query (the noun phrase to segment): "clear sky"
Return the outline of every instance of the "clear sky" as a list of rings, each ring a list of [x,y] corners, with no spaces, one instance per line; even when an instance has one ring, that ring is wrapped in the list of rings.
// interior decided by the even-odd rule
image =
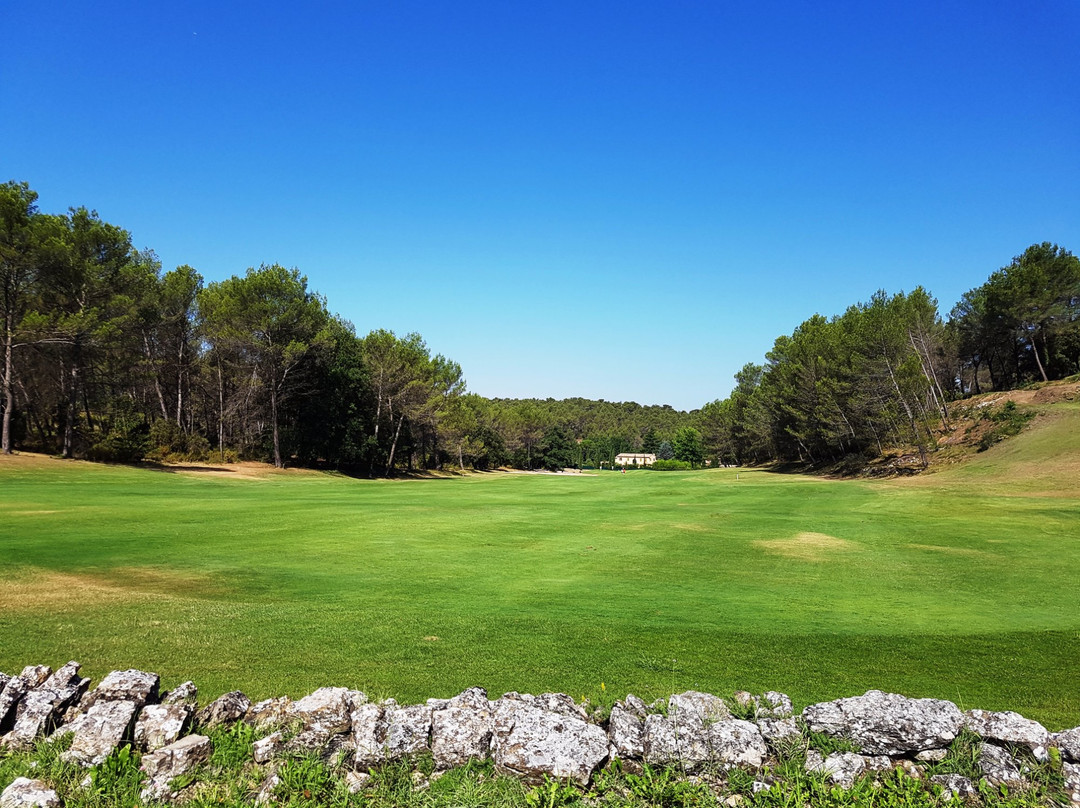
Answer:
[[[85,204],[159,254],[166,269],[187,262],[212,282],[265,262],[295,266],[361,334],[376,328],[421,332],[431,349],[462,363],[471,390],[487,396],[606,398],[693,408],[729,393],[734,372],[814,313],[833,315],[875,292],[928,287],[946,314],[959,297],[1033,242],[1052,241],[1080,253],[1080,4],[1074,0],[911,0],[904,2],[678,2],[476,2],[443,0],[367,2],[131,2],[0,3],[0,179],[27,180],[47,213]]]

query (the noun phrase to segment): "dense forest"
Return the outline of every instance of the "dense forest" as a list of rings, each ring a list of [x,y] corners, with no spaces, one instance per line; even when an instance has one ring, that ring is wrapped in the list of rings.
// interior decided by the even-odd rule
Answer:
[[[831,319],[816,315],[776,342],[762,364],[745,364],[730,396],[689,413],[628,402],[488,399],[467,392],[461,366],[430,349],[419,334],[398,335],[378,328],[361,337],[352,324],[333,313],[299,270],[267,265],[209,284],[192,266],[164,271],[154,252],[134,248],[130,233],[80,206],[58,215],[38,211],[36,194],[25,182],[0,185],[0,311],[2,315],[2,447],[105,460],[231,460],[247,458],[387,475],[403,469],[520,467],[525,468],[600,467],[622,451],[640,450],[685,463],[829,462],[846,455],[874,456],[898,444],[930,452],[938,428],[949,423],[949,402],[971,394],[1068,376],[1080,372],[1080,260],[1055,244],[1034,244],[963,297],[944,321],[934,298],[922,288],[890,296],[882,291]]]

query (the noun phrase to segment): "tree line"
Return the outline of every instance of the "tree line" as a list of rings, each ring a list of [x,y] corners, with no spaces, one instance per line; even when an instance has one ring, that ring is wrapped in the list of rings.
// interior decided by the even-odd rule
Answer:
[[[853,454],[879,456],[890,446],[913,447],[925,462],[939,435],[950,428],[949,403],[968,395],[1070,376],[1080,371],[1080,259],[1050,242],[1032,245],[978,287],[965,293],[944,322],[935,299],[922,287],[888,296],[884,291],[832,318],[813,315],[790,334],[777,338],[762,364],[747,363],[736,375],[732,395],[704,406],[698,415],[710,451],[733,462],[799,461],[814,464],[828,463]]]
[[[830,320],[816,315],[776,343],[762,365],[748,364],[738,373],[733,394],[689,413],[667,407],[581,399],[489,399],[467,392],[461,365],[430,350],[421,336],[376,329],[364,335],[334,313],[299,271],[274,264],[251,268],[244,274],[209,283],[189,265],[164,271],[155,253],[134,248],[130,233],[81,206],[60,214],[42,213],[30,185],[13,181],[0,186],[0,312],[2,316],[2,451],[18,448],[103,460],[231,460],[249,458],[386,475],[401,469],[518,467],[523,468],[602,467],[623,451],[644,451],[687,464],[801,459],[816,462],[853,452],[873,454],[897,443],[931,447],[936,422],[948,423],[948,402],[967,394],[1076,373],[1080,360],[1080,267],[1075,256],[1051,244],[1036,245],[963,297],[945,324],[926,290],[891,296],[882,293]]]

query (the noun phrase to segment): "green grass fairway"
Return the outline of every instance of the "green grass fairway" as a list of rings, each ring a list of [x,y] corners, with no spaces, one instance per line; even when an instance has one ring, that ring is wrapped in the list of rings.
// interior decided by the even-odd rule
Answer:
[[[0,460],[0,671],[17,672],[24,664],[79,659],[94,678],[117,666],[157,670],[170,685],[192,676],[207,696],[238,687],[260,698],[338,683],[406,701],[450,695],[476,683],[498,692],[558,690],[605,699],[631,691],[648,698],[693,687],[725,695],[737,688],[786,690],[799,704],[876,689],[952,699],[964,707],[1014,709],[1056,728],[1080,724],[1080,405],[1057,405],[1035,428],[957,468],[922,478],[884,482],[836,481],[744,470],[587,476],[481,475],[454,480],[370,481],[309,472],[242,479],[22,458]]]

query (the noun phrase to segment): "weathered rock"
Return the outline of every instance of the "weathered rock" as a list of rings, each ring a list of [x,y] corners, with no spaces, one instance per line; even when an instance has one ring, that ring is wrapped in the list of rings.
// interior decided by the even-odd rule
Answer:
[[[385,745],[387,760],[396,760],[423,752],[430,749],[430,744],[433,710],[426,705],[415,705],[404,707],[396,707],[388,712],[386,719],[386,730]]]
[[[190,726],[195,710],[192,704],[182,703],[147,705],[140,712],[134,730],[134,743],[140,749],[146,751],[154,751],[175,742]]]
[[[1080,805],[1080,764],[1076,764],[1065,762],[1062,765],[1062,773],[1064,781],[1066,795],[1073,805]]]
[[[278,726],[282,726],[287,723],[290,717],[293,704],[292,700],[286,696],[282,696],[261,701],[252,705],[245,714],[244,721],[257,728],[262,728]]]
[[[488,756],[494,727],[494,716],[485,691],[481,688],[472,688],[446,701],[442,707],[433,706],[432,719],[432,737],[431,744],[435,764],[438,769],[446,769],[465,764],[471,759],[484,759]],[[360,755],[359,735],[357,733],[357,755]]]
[[[1069,761],[1080,763],[1080,727],[1056,733],[1051,737],[1051,745],[1056,746],[1061,752],[1064,758]]]
[[[62,803],[55,791],[42,781],[18,776],[0,795],[0,808],[61,808]]]
[[[347,788],[350,794],[355,794],[367,788],[371,783],[372,778],[371,774],[367,772],[350,771],[345,773],[345,780]]]
[[[284,752],[285,744],[282,731],[278,730],[267,736],[254,742],[253,747],[253,758],[256,763],[265,764],[278,757]]]
[[[1045,748],[1050,742],[1050,734],[1043,725],[1012,711],[996,712],[980,710],[970,710],[965,713],[965,727],[985,739],[1001,743],[1010,743],[1023,745],[1033,750],[1041,747]]]
[[[17,718],[11,732],[4,737],[4,744],[14,749],[29,749],[39,737],[47,736],[59,724],[64,711],[82,696],[90,681],[79,677],[80,663],[71,661],[58,670],[42,683],[25,694],[17,712]]]
[[[52,675],[52,669],[47,666],[26,666],[20,674],[8,680],[3,690],[0,694],[0,736],[10,731],[16,722],[24,696],[30,691],[44,683]]]
[[[922,750],[947,746],[955,737],[963,725],[963,715],[952,702],[934,699],[913,699],[872,689],[862,696],[811,705],[802,713],[811,730],[850,740],[857,744],[863,752],[874,755],[901,755]]]
[[[262,805],[272,801],[274,798],[274,793],[281,781],[277,767],[274,766],[269,769],[254,798],[255,805]]]
[[[291,716],[299,719],[305,728],[317,727],[328,737],[335,734],[348,732],[350,728],[351,694],[348,689],[339,687],[324,687],[293,703],[289,711]]]
[[[365,768],[384,760],[384,743],[386,732],[385,710],[383,706],[375,703],[366,703],[356,706],[351,715],[351,721],[354,743],[354,758],[356,766]]]
[[[300,753],[309,752],[324,753],[334,737],[347,733],[351,727],[350,711],[352,702],[351,692],[344,688],[322,688],[292,704],[288,714],[290,719],[300,724],[300,731],[289,740],[286,746],[287,750]]]
[[[1008,751],[991,743],[983,742],[980,747],[979,758],[979,767],[987,781],[992,785],[1010,785],[1014,786],[1022,783],[1022,776],[1018,765]]]
[[[118,746],[131,738],[138,705],[131,701],[100,701],[89,708],[74,736],[70,749],[62,755],[67,760],[86,766],[98,765]]]
[[[513,708],[517,705],[527,705],[537,709],[583,720],[587,720],[587,714],[583,707],[574,702],[572,698],[566,694],[558,693],[546,693],[536,696],[511,691],[505,694],[495,702],[494,710],[497,716],[503,705]]]
[[[587,785],[596,767],[608,756],[608,738],[603,729],[586,721],[575,713],[573,701],[543,697],[533,700],[515,695],[496,701],[493,748],[496,767],[502,772],[514,774],[528,781],[537,782],[546,776],[572,780],[581,785]],[[558,711],[540,708],[540,704],[550,705]]]
[[[793,717],[793,708],[791,700],[788,695],[777,691],[766,691],[757,702],[757,708],[756,717],[761,718],[766,717],[780,719]]]
[[[766,742],[774,745],[802,735],[796,719],[790,717],[786,718],[778,718],[764,717],[758,719],[756,723],[762,736]]]
[[[609,734],[615,755],[621,759],[641,759],[644,754],[644,711],[640,712],[626,705],[622,702],[617,702],[612,708],[609,720]]]
[[[850,788],[858,778],[870,772],[891,769],[891,760],[886,756],[865,756],[850,752],[835,752],[824,758],[815,750],[810,750],[813,754],[807,753],[806,772],[821,772],[835,783],[845,788]]]
[[[2,696],[3,691],[7,683],[12,677],[4,672],[0,672],[0,696]]]
[[[143,800],[155,800],[171,799],[174,795],[170,787],[170,782],[179,776],[189,773],[197,766],[208,761],[213,750],[209,738],[201,735],[189,735],[169,745],[142,757],[141,770],[148,776],[148,782],[140,794]]]
[[[683,712],[684,720],[680,722],[674,717],[659,715],[650,715],[645,719],[643,737],[644,761],[651,765],[669,765],[680,764],[688,771],[696,771],[710,760],[710,748],[707,730],[705,725],[696,714],[689,714],[689,720],[685,720],[688,714]]]
[[[161,703],[166,704],[174,704],[181,703],[197,705],[198,690],[194,682],[188,680],[163,695],[161,699]]]
[[[683,693],[672,695],[668,700],[668,716],[681,724],[690,722],[695,720],[699,723],[726,719],[731,717],[731,712],[723,700],[714,695],[695,691],[687,691]]]
[[[223,695],[197,713],[196,722],[200,727],[208,728],[235,723],[243,718],[252,705],[250,700],[242,691],[233,691]]]
[[[768,752],[764,738],[756,725],[748,721],[736,719],[730,719],[715,722],[706,727],[711,760],[725,767],[740,766],[759,768]]]
[[[943,795],[949,798],[957,797],[964,798],[975,796],[977,791],[975,785],[969,778],[956,774],[940,774],[929,777],[930,782],[941,786]]]
[[[932,749],[920,751],[915,755],[915,759],[922,762],[938,762],[946,758],[948,754],[948,749]]]
[[[125,701],[135,703],[138,708],[158,701],[158,693],[160,682],[159,674],[132,669],[110,672],[95,689],[89,692],[80,705],[85,712],[100,701]]]
[[[396,760],[425,751],[430,748],[430,738],[434,711],[428,704],[400,707],[392,699],[382,704],[365,703],[356,707],[352,714],[352,719],[355,765],[365,767],[389,760]]]

